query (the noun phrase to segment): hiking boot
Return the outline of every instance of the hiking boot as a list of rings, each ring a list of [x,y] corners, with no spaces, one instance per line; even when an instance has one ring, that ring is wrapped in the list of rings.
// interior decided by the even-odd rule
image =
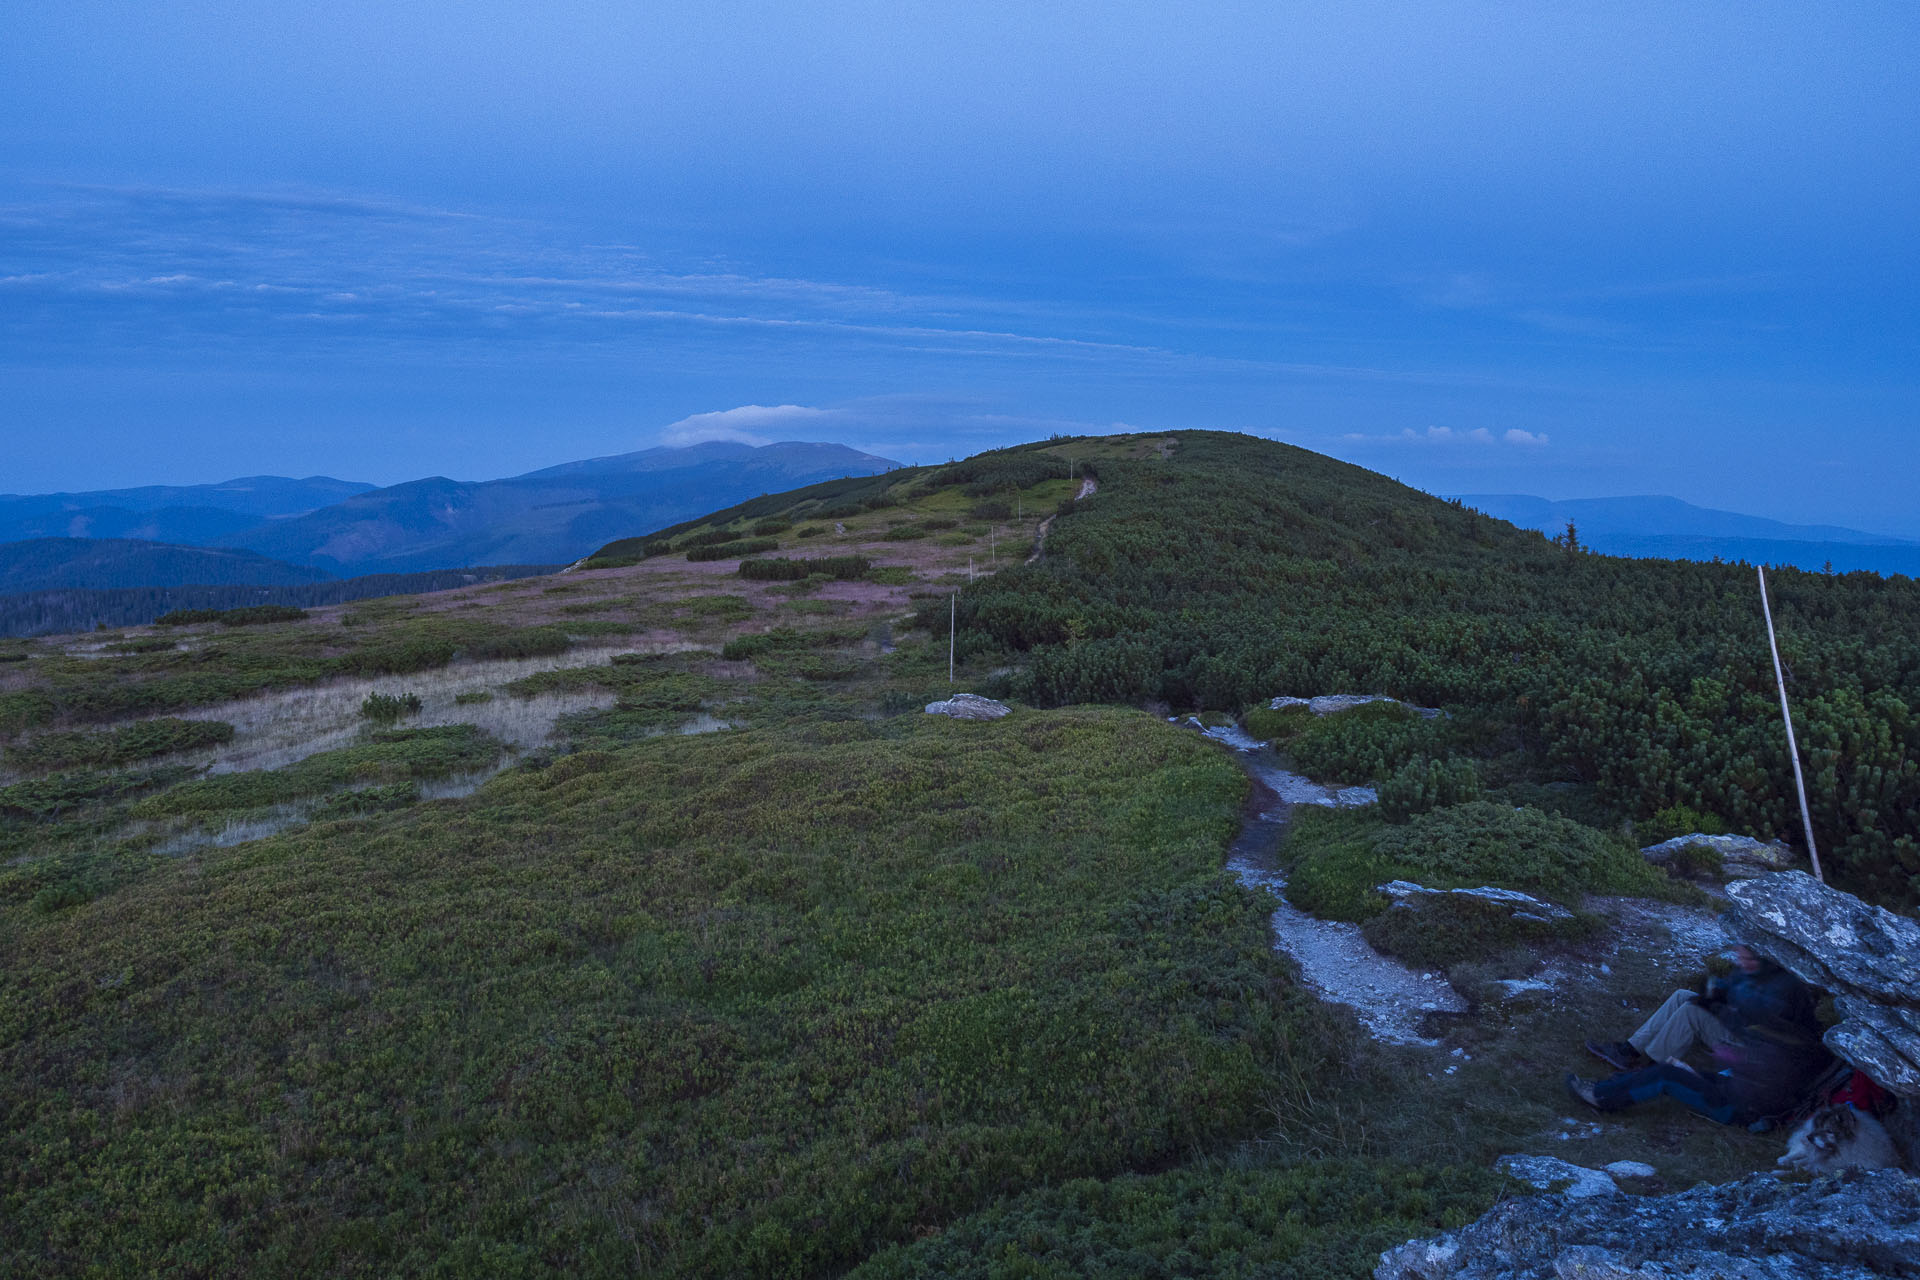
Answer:
[[[1648,1064],[1648,1059],[1628,1041],[1606,1042],[1589,1039],[1585,1041],[1585,1049],[1619,1071],[1630,1071]]]
[[[1595,1093],[1593,1083],[1583,1079],[1573,1072],[1567,1072],[1564,1078],[1564,1083],[1569,1093],[1575,1098],[1596,1110],[1602,1109]]]

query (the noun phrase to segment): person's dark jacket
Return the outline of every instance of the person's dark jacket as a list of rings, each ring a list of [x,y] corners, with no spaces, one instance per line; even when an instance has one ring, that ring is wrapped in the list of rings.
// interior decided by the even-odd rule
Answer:
[[[1810,1033],[1817,1039],[1819,1032],[1812,991],[1793,974],[1774,962],[1763,958],[1759,967],[1752,973],[1737,971],[1728,979],[1714,985],[1705,1004],[1715,1017],[1737,1035],[1749,1027],[1779,1027]]]
[[[1821,1042],[1821,1029],[1815,1014],[1814,993],[1791,973],[1768,959],[1754,973],[1737,972],[1718,988],[1708,1007],[1734,1036],[1733,1042],[1716,1049],[1715,1058],[1726,1072],[1727,1092],[1743,1114],[1753,1118],[1775,1115],[1797,1106],[1816,1077],[1831,1063],[1831,1055]]]

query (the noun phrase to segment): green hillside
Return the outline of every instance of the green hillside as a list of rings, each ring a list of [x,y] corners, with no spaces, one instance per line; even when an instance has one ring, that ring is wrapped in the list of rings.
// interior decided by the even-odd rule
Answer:
[[[1598,1015],[1663,988],[1636,970],[1535,1013],[1477,1012],[1454,1027],[1462,1069],[1364,1040],[1348,1013],[1314,999],[1269,943],[1271,902],[1222,870],[1249,787],[1236,762],[1166,716],[1240,717],[1315,778],[1381,784],[1382,811],[1302,820],[1285,851],[1302,891],[1394,953],[1423,947],[1466,988],[1497,946],[1580,946],[1582,934],[1399,938],[1383,927],[1376,872],[1412,866],[1434,883],[1508,883],[1568,900],[1594,889],[1688,900],[1698,892],[1648,871],[1621,836],[1712,809],[1729,823],[1791,833],[1765,654],[1747,569],[1594,558],[1303,451],[1243,437],[1186,433],[1050,442],[769,497],[600,552],[577,571],[446,592],[0,645],[0,1274],[441,1275],[1366,1274],[1379,1247],[1473,1217],[1499,1193],[1492,1155],[1540,1142],[1561,1111],[1554,1054]],[[1914,895],[1914,584],[1781,573],[1776,602],[1823,823],[1851,882],[1896,905]],[[1755,1166],[1758,1139],[1649,1129],[1608,1139],[1626,1156],[1652,1141],[1676,1181]],[[1273,694],[1383,691],[1452,713],[1428,722],[1388,709],[1319,721],[1264,709]],[[921,714],[954,687],[1001,693],[1016,711],[986,724]]]

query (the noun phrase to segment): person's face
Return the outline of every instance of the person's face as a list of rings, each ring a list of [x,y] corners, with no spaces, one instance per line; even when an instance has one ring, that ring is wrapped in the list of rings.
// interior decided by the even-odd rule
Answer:
[[[1749,947],[1741,946],[1735,948],[1733,952],[1733,961],[1742,972],[1750,974],[1756,972],[1761,965],[1761,957]]]

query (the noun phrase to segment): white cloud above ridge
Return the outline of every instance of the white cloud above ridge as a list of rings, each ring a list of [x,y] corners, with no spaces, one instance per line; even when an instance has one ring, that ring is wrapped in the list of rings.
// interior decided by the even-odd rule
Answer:
[[[1454,446],[1461,445],[1495,446],[1502,445],[1518,448],[1542,448],[1548,446],[1551,438],[1545,433],[1512,428],[1498,434],[1487,428],[1458,429],[1442,426],[1429,426],[1423,432],[1407,428],[1397,433],[1380,435],[1361,433],[1346,433],[1341,438],[1347,442],[1377,445]]]
[[[744,405],[731,409],[690,415],[666,426],[660,432],[660,443],[671,448],[718,440],[731,441],[761,447],[786,437],[763,434],[768,430],[780,431],[796,423],[814,422],[835,416],[830,410],[790,404],[776,406]]]

